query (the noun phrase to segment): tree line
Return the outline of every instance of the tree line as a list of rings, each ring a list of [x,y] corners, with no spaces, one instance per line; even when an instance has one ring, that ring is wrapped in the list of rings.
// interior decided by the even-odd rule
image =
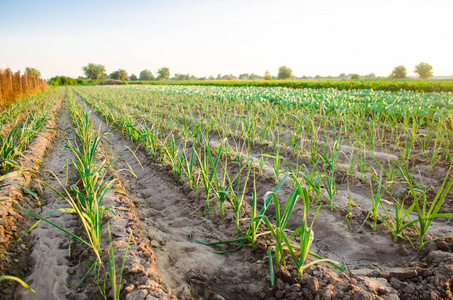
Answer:
[[[128,76],[127,71],[123,69],[119,69],[107,75],[105,66],[98,64],[90,63],[86,66],[82,67],[85,75],[88,80],[104,80],[108,79],[121,80],[125,80]],[[164,67],[159,69],[157,73],[158,75],[156,79],[153,74],[149,69],[142,70],[138,78],[134,73],[128,79],[133,81],[136,80],[144,81],[159,80],[168,80],[170,76],[170,68]]]
[[[170,78],[170,69],[167,67],[160,68],[157,73],[157,77],[148,69],[142,70],[138,76],[134,74],[128,76],[127,70],[119,69],[107,75],[105,66],[98,64],[90,63],[82,68],[88,80],[105,80],[109,79],[118,80],[141,81],[168,80],[182,80],[186,81],[193,80],[233,80],[237,79],[244,80],[267,80],[278,79],[282,80],[289,79],[304,79],[309,78],[305,76],[298,78],[294,76],[292,69],[286,66],[279,67],[277,76],[272,76],[267,69],[263,76],[252,73],[245,73],[241,74],[237,77],[231,74],[227,75],[218,74],[215,78],[212,74],[208,77],[197,77],[194,75],[176,73],[174,77]],[[313,78],[318,79],[350,79],[354,80],[359,79],[377,79],[378,77],[373,73],[365,75],[361,75],[354,73],[347,74],[342,72],[338,77],[328,76],[324,77],[317,75]],[[414,72],[418,74],[421,79],[427,79],[433,77],[433,68],[429,63],[422,62],[415,66]],[[394,68],[388,77],[392,79],[402,79],[407,78],[407,71],[405,66],[401,65]]]

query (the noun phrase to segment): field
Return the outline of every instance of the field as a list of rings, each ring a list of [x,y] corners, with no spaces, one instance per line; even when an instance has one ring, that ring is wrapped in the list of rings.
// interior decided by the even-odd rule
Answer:
[[[235,87],[155,85],[59,87],[28,98],[1,111],[0,205],[0,274],[22,278],[34,292],[11,280],[0,280],[0,299],[366,299],[452,299],[453,257],[452,221],[453,213],[453,124],[451,92],[433,92],[319,89],[292,89],[280,87]]]

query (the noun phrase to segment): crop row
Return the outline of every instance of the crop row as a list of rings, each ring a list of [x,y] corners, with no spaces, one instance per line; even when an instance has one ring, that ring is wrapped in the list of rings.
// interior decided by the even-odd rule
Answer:
[[[4,272],[12,258],[8,247],[13,247],[12,238],[19,238],[21,233],[17,229],[23,221],[15,206],[23,199],[21,188],[29,192],[27,188],[31,180],[33,173],[37,171],[40,162],[55,133],[55,116],[61,106],[62,98],[64,93],[64,89],[50,91],[15,104],[13,109],[6,110],[8,117],[3,119],[7,125],[3,129],[0,138],[1,151],[0,156],[1,171],[0,176],[0,217],[2,221],[0,241],[0,256],[1,260],[0,269],[1,273],[0,279],[10,279],[18,281],[26,287],[29,287],[18,278]],[[16,269],[15,272],[22,272],[23,270]]]
[[[0,174],[6,174],[15,160],[46,124],[48,116],[48,112],[63,95],[63,89],[48,91],[38,96],[31,96],[26,100],[17,102],[13,105],[3,111],[0,120]]]
[[[327,89],[350,90],[358,90],[369,89],[393,92],[402,90],[420,92],[453,92],[453,82],[445,80],[430,80],[426,81],[416,80],[332,80],[319,80],[315,81],[305,80],[262,80],[258,81],[250,80],[216,80],[214,81],[134,81],[128,82],[128,84],[173,85],[215,86],[230,87],[279,87],[299,89],[307,88],[310,89]]]
[[[401,127],[398,123],[380,127],[380,120],[356,117],[350,119],[347,114],[340,120],[326,116],[311,114],[309,110],[303,111],[293,119],[285,117],[285,110],[275,112],[273,105],[258,105],[247,107],[238,102],[223,106],[226,110],[210,109],[213,101],[205,101],[201,98],[194,97],[176,98],[156,97],[156,94],[147,95],[157,103],[151,104],[144,100],[137,100],[137,96],[147,97],[146,95],[132,94],[130,104],[154,107],[151,112],[143,114],[154,127],[159,126],[169,127],[182,126],[181,137],[187,139],[189,127],[198,126],[209,133],[206,135],[218,140],[228,138],[230,144],[240,145],[249,155],[255,143],[267,142],[267,147],[282,155],[288,152],[292,153],[293,161],[306,164],[322,161],[330,168],[329,174],[333,177],[335,168],[340,166],[349,173],[359,170],[362,178],[368,169],[377,169],[378,173],[383,173],[387,182],[394,182],[398,172],[398,166],[417,173],[415,165],[429,163],[429,173],[437,166],[448,165],[451,161],[451,144],[452,138],[448,120],[422,128],[417,123],[409,127]],[[111,106],[126,104],[121,102],[117,105],[112,99]],[[299,121],[301,127],[293,127]],[[129,99],[121,94],[122,99]],[[379,147],[381,152],[375,151]]]
[[[448,115],[453,107],[453,97],[451,93],[422,93],[402,91],[398,92],[388,92],[368,90],[361,90],[343,91],[332,89],[321,89],[317,90],[305,89],[271,88],[243,87],[215,87],[193,86],[159,86],[147,87],[127,87],[127,91],[143,89],[157,91],[167,94],[173,95],[196,96],[215,99],[223,103],[230,100],[235,101],[266,102],[287,106],[292,109],[309,108],[321,114],[340,115],[346,113],[361,116],[377,116],[382,120],[391,120],[395,122],[414,121],[422,124],[434,120],[438,120]]]

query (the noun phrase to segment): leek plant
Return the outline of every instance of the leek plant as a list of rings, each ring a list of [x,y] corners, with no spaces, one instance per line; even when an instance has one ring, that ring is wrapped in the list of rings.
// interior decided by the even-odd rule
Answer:
[[[25,288],[35,293],[35,291],[27,284],[22,280],[19,278],[14,276],[4,275],[0,275],[0,280],[11,280],[15,281],[19,283]]]
[[[102,296],[106,299],[108,298],[106,287],[107,278],[110,283],[111,291],[114,300],[120,300],[121,284],[125,263],[131,240],[133,235],[133,231],[131,231],[126,247],[123,257],[121,265],[119,269],[119,274],[117,274],[116,268],[115,255],[114,253],[112,236],[110,231],[110,227],[108,224],[108,231],[110,243],[107,250],[108,262],[108,271],[104,277],[104,282],[102,288],[99,282],[99,278],[96,278],[95,281]]]
[[[313,175],[310,177],[305,177],[308,184],[312,187],[312,191],[317,192],[318,194],[317,200],[319,200],[321,195],[327,200],[333,210],[333,200],[337,192],[337,188],[335,180],[330,176],[326,175],[322,175],[315,161],[313,165],[316,171],[308,173]],[[323,186],[327,194],[327,197],[321,190],[321,186]]]
[[[415,208],[417,215],[417,219],[412,220],[401,227],[404,229],[409,226],[413,225],[418,234],[419,240],[419,249],[420,249],[427,244],[438,239],[428,240],[426,242],[425,237],[427,232],[432,223],[435,218],[453,218],[453,213],[439,213],[440,210],[453,184],[453,177],[448,180],[448,176],[452,168],[451,165],[442,184],[431,203],[430,202],[427,197],[427,192],[428,190],[423,187],[423,181],[420,188],[408,172],[402,172],[405,179],[405,183],[408,184],[408,188],[414,200]]]
[[[310,202],[307,189],[301,186],[300,182],[295,178],[293,173],[293,182],[295,183],[298,193],[302,199],[304,206],[302,224],[291,234],[290,238],[300,234],[300,241],[299,246],[294,246],[285,234],[282,228],[277,227],[277,229],[280,233],[284,241],[286,247],[290,253],[294,264],[295,264],[298,271],[298,277],[300,278],[305,269],[315,264],[322,262],[326,262],[332,265],[340,271],[344,271],[344,267],[339,264],[339,263],[329,259],[323,258],[309,251],[314,239],[313,224],[322,206],[318,206],[312,220],[311,224],[309,226],[308,218],[310,207]],[[317,259],[307,264],[305,262],[309,254]],[[299,254],[295,251],[299,251]]]
[[[286,201],[281,212],[280,205],[277,195],[275,193],[271,192],[266,193],[265,198],[269,196],[272,197],[273,202],[275,206],[275,217],[276,219],[275,228],[266,215],[261,214],[256,218],[263,220],[263,221],[267,228],[274,238],[275,242],[275,246],[272,247],[274,251],[277,266],[282,261],[286,268],[286,263],[284,257],[283,246],[286,226],[288,222],[299,195],[299,190],[295,188]]]
[[[219,164],[220,160],[220,154],[222,153],[222,149],[226,141],[225,139],[221,144],[218,150],[219,154],[214,157],[209,145],[203,145],[201,152],[203,151],[201,155],[196,152],[195,153],[204,187],[206,195],[206,198],[204,212],[205,214],[209,211],[210,207],[211,190],[213,191],[215,196],[220,199],[219,190],[218,192],[219,184],[219,178],[217,174],[217,168]],[[221,205],[224,201],[221,201]],[[223,208],[223,204],[220,206]],[[222,216],[223,214],[223,210],[222,208]]]
[[[182,165],[182,169],[184,173],[185,177],[188,181],[190,187],[196,191],[194,192],[198,192],[199,184],[199,178],[197,170],[197,167],[195,166],[196,150],[193,144],[190,150],[190,156],[189,156],[183,151],[181,155],[182,157],[181,161]]]
[[[371,215],[372,221],[371,226],[373,230],[376,230],[377,226],[377,221],[379,217],[378,210],[381,205],[381,200],[383,192],[382,187],[382,173],[381,171],[376,194],[375,192],[374,194],[371,178],[370,177],[371,197],[372,206],[370,209],[362,225],[359,230],[360,232],[360,230]]]
[[[403,238],[403,230],[409,226],[410,226],[411,218],[410,216],[416,204],[414,201],[406,210],[405,205],[405,201],[399,202],[396,200],[392,203],[394,210],[394,217],[391,216],[388,209],[384,205],[381,201],[382,210],[383,209],[387,218],[379,217],[392,234],[395,242],[397,242],[399,238]],[[409,220],[409,222],[406,221]]]
[[[221,193],[226,197],[227,197],[231,204],[231,207],[234,211],[235,215],[235,219],[237,234],[240,230],[239,222],[245,220],[240,218],[240,212],[243,208],[243,203],[246,192],[247,184],[250,178],[251,172],[254,166],[250,161],[254,158],[251,157],[241,166],[235,176],[231,179],[227,172],[226,174],[227,178],[227,185],[226,189]],[[246,172],[242,188],[242,191],[240,187],[241,183],[242,171],[246,171]],[[235,191],[235,186],[237,187]]]

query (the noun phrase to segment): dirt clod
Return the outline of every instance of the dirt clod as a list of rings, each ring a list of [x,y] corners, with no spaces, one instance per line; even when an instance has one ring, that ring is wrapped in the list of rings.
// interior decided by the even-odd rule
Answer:
[[[147,291],[145,290],[136,290],[131,293],[127,294],[125,299],[128,300],[143,300],[145,299],[147,295]]]
[[[319,282],[317,278],[306,275],[302,277],[301,276],[300,282],[301,286],[305,286],[309,289],[311,293],[315,294],[318,292],[319,288]]]

